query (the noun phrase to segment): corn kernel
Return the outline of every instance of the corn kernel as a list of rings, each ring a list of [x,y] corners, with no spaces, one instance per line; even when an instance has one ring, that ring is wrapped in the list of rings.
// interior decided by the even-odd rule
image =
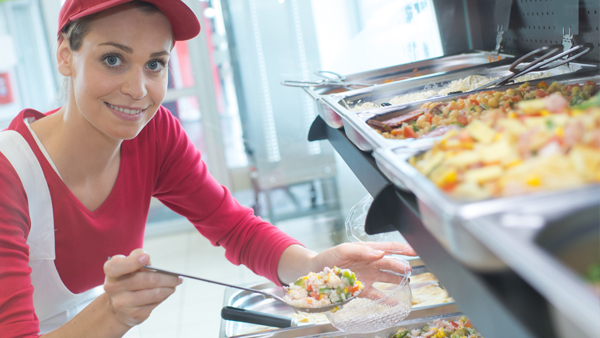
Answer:
[[[536,175],[529,177],[526,181],[527,184],[534,187],[537,187],[541,185],[541,179]]]
[[[509,118],[514,118],[512,119],[516,118],[516,113],[512,112],[511,111],[508,115]]]
[[[556,130],[556,135],[560,137],[563,137],[564,135],[564,129],[563,131],[562,127],[558,127]]]
[[[540,113],[542,116],[546,116],[550,114],[551,113],[547,110],[541,110]]]

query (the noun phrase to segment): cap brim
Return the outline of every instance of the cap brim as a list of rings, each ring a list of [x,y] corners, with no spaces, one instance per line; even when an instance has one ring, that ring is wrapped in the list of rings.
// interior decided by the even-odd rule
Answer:
[[[189,7],[181,1],[173,1],[149,0],[144,0],[144,1],[152,4],[165,14],[171,24],[174,40],[179,41],[192,39],[199,34],[201,27],[197,17]],[[89,8],[69,18],[69,21],[73,21],[85,16],[91,15],[116,6],[133,1],[131,0],[110,0]]]

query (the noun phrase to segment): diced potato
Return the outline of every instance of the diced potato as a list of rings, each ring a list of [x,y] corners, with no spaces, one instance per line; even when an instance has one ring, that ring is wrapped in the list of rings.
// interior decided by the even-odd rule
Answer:
[[[503,172],[503,167],[499,165],[490,165],[492,166],[487,166],[475,169],[472,169],[465,173],[465,180],[473,182],[480,183],[496,179],[500,177]]]
[[[481,158],[479,153],[475,151],[463,151],[451,157],[446,160],[446,164],[453,167],[459,168],[463,168],[481,161]]]
[[[419,163],[419,171],[425,174],[425,175],[429,175],[432,170],[439,164],[444,160],[445,156],[443,152],[438,152],[431,157],[431,158],[426,161],[422,162],[424,163]]]
[[[566,124],[569,120],[569,116],[566,114],[554,114],[546,117],[547,119],[551,120],[553,125],[557,127],[562,127],[566,125]]]
[[[504,138],[487,146],[482,148],[478,149],[479,154],[482,161],[487,164],[494,163],[504,163],[506,164],[514,161],[518,159],[518,153],[512,148],[507,140]]]
[[[536,128],[534,127],[546,128],[549,118],[547,117],[542,116],[540,117],[529,117],[524,120],[525,125],[529,128]]]
[[[590,147],[580,145],[576,145],[569,153],[569,157],[575,169],[581,176],[590,181],[594,180],[597,173],[600,172],[600,151],[594,149]]]
[[[490,197],[490,193],[485,189],[481,188],[477,183],[469,181],[465,181],[465,182],[458,184],[453,191],[453,195],[464,198],[476,200]]]
[[[493,141],[497,132],[483,122],[479,120],[475,120],[469,124],[466,128],[471,136],[476,140],[485,143],[489,143]]]
[[[518,102],[517,107],[522,110],[525,114],[529,114],[536,113],[540,110],[544,109],[545,107],[545,103],[543,99],[535,99],[537,100],[532,100],[522,101]]]
[[[518,135],[524,133],[528,130],[526,126],[522,124],[520,120],[514,119],[502,119],[497,122],[498,126],[502,128],[507,132],[513,135]]]

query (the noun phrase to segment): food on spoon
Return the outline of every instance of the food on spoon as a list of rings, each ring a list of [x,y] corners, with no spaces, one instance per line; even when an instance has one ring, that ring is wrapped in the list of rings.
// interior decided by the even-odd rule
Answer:
[[[440,188],[453,196],[468,199],[481,199],[514,195],[545,190],[574,188],[588,184],[600,183],[600,93],[595,97],[574,107],[568,107],[568,103],[562,95],[555,93],[543,99],[521,102],[503,116],[493,115],[472,122],[466,128],[449,132],[428,151],[409,159],[409,163],[432,181]]]
[[[287,291],[283,298],[289,304],[293,306],[307,308],[314,308],[326,306],[334,303],[338,303],[357,295],[364,288],[364,284],[356,279],[355,273],[347,269],[333,268],[325,267],[324,271],[317,273],[312,272],[305,276],[301,277],[293,283],[289,284]]]
[[[439,338],[443,337],[454,338],[484,338],[476,329],[474,329],[469,319],[463,316],[458,321],[453,321],[438,319],[425,325],[419,329],[409,329],[402,327],[398,329],[396,333],[390,336],[389,338],[419,338],[434,337]]]
[[[367,123],[384,137],[392,139],[403,139],[425,137],[442,134],[439,128],[452,126],[458,128],[465,127],[473,121],[489,118],[507,117],[518,104],[523,111],[531,110],[536,111],[542,110],[530,105],[541,104],[550,112],[559,111],[563,108],[560,104],[565,103],[572,106],[581,105],[585,101],[596,94],[600,88],[594,81],[588,81],[583,84],[575,84],[565,85],[555,82],[549,85],[543,81],[534,86],[525,83],[516,88],[512,88],[502,91],[489,91],[472,94],[466,97],[446,102],[426,102],[421,108],[410,113],[384,120],[369,120]],[[550,96],[554,93],[558,93],[549,102],[542,102],[535,100]],[[565,99],[557,99],[557,95],[561,96]]]

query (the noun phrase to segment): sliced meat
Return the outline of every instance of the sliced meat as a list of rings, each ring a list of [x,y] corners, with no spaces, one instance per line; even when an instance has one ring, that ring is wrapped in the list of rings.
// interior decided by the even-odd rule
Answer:
[[[391,128],[395,128],[399,127],[402,123],[408,122],[419,117],[419,116],[424,114],[427,110],[428,109],[422,108],[412,112],[395,117],[387,120],[379,121],[378,122]],[[370,120],[369,123],[372,121],[374,120]]]

